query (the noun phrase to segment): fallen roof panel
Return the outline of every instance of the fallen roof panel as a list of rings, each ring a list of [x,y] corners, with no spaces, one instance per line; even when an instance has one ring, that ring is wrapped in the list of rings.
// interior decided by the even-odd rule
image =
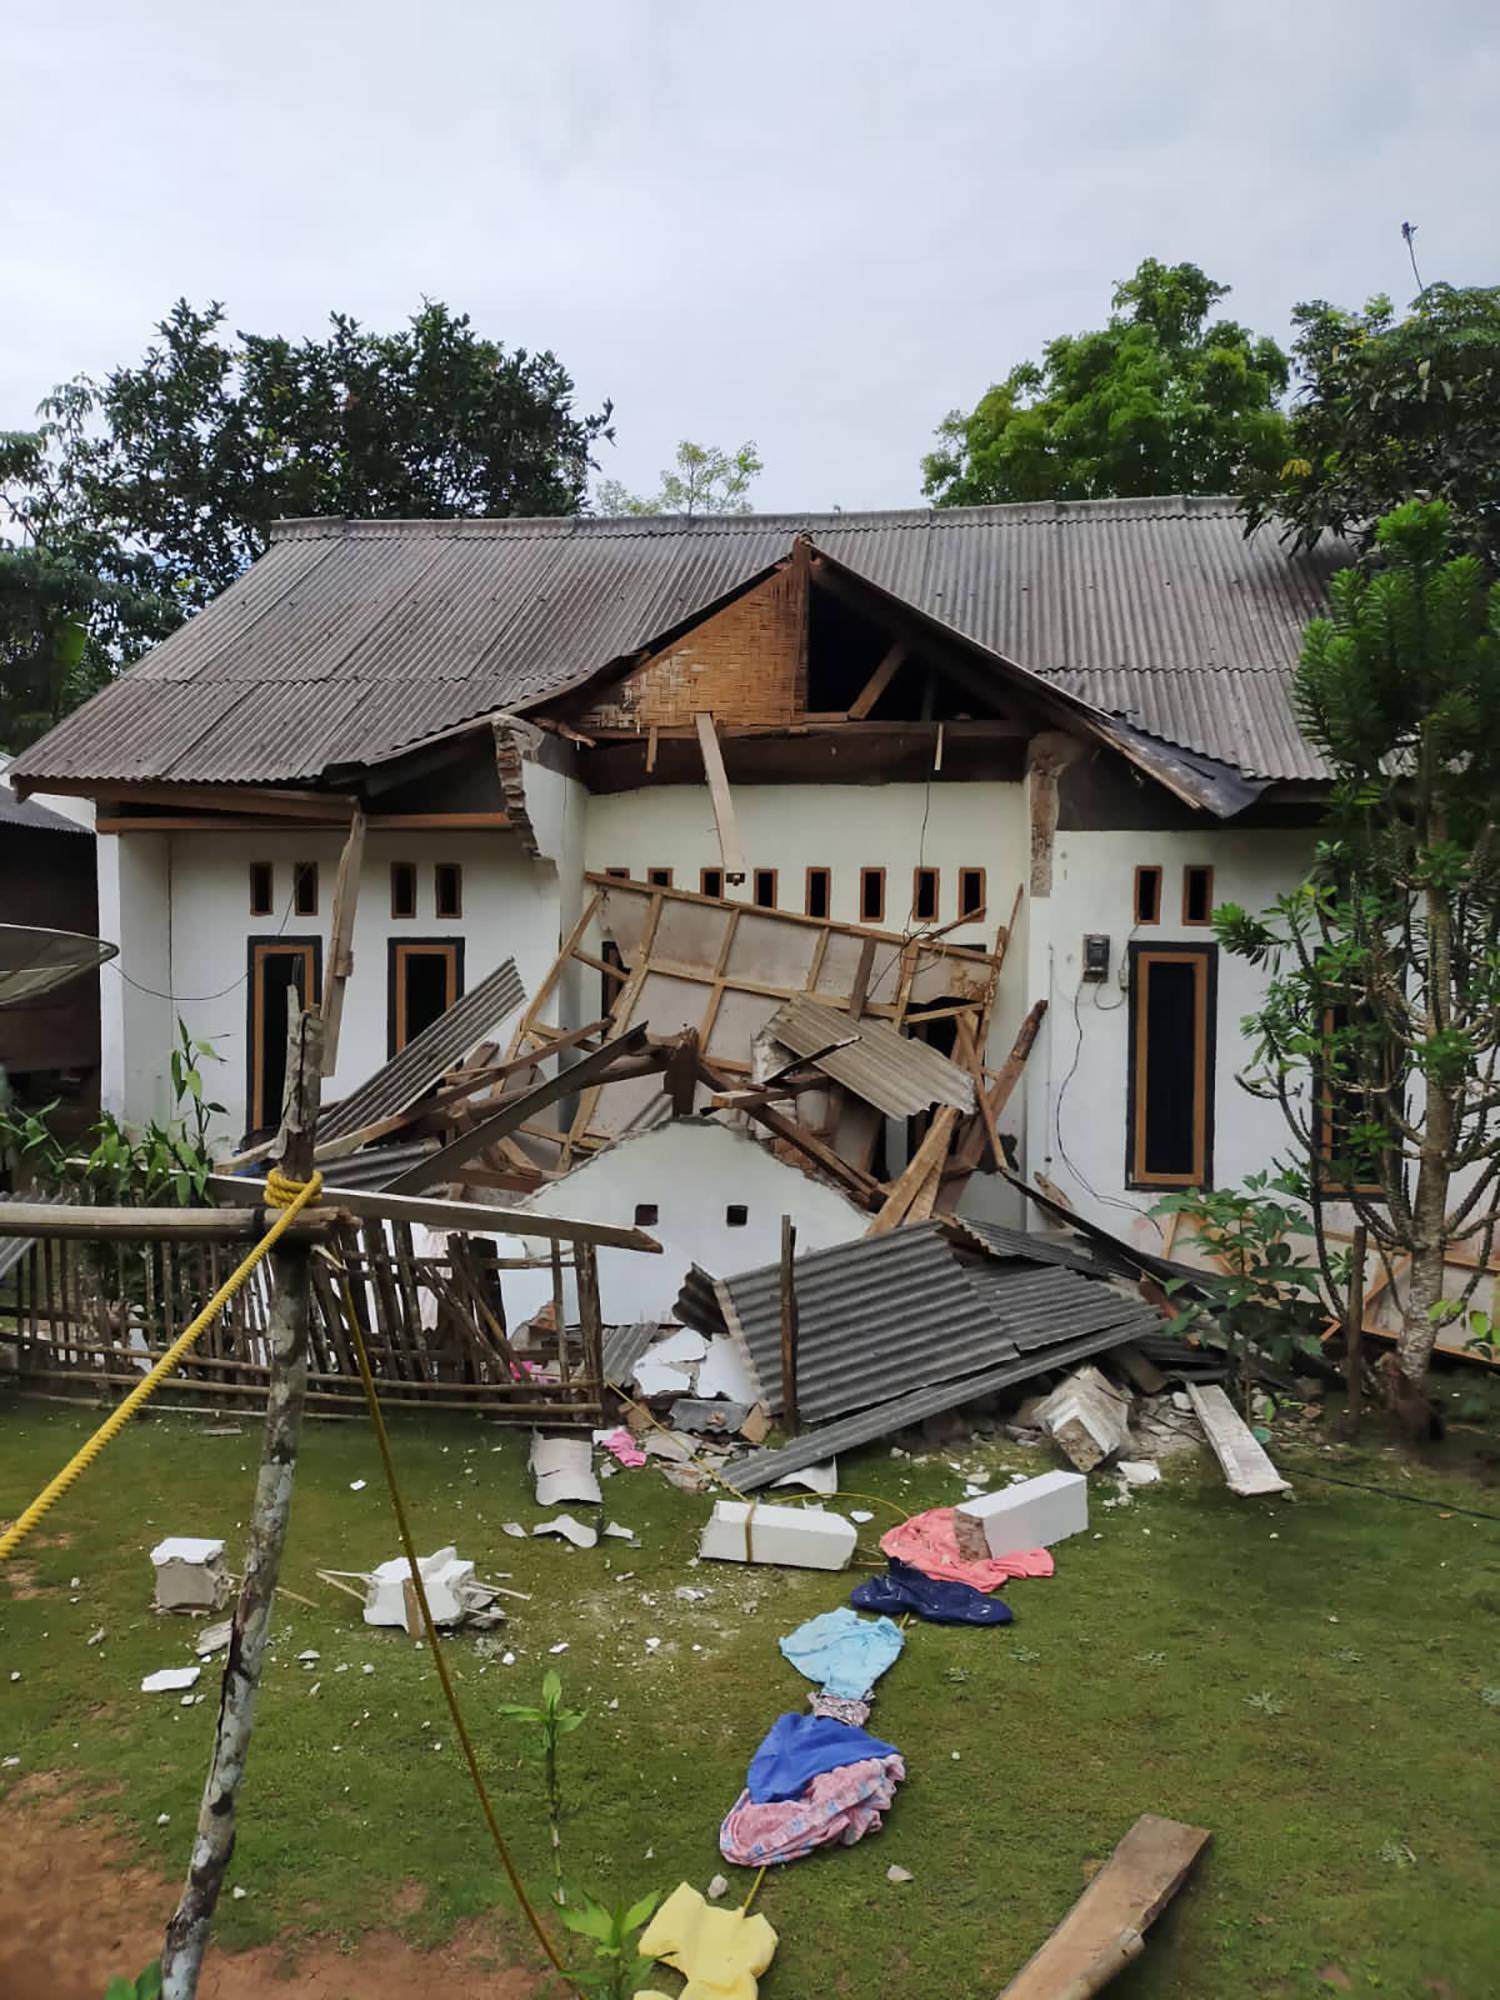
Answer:
[[[908,1118],[937,1105],[950,1105],[964,1112],[974,1112],[976,1104],[973,1078],[928,1043],[904,1035],[883,1020],[867,1017],[855,1021],[848,1014],[801,994],[788,1000],[769,1023],[768,1034],[795,1054],[810,1059],[816,1069],[892,1118]]]

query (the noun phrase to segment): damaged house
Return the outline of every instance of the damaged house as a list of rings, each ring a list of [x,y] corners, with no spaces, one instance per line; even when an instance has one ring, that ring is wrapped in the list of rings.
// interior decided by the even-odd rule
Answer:
[[[1017,1228],[1035,1222],[1003,1165],[1122,1235],[1164,1190],[1243,1178],[1280,1144],[1279,1114],[1235,1085],[1254,974],[1214,944],[1214,904],[1262,905],[1302,876],[1326,776],[1292,718],[1288,679],[1338,550],[1292,557],[1268,534],[1246,541],[1232,500],[1170,498],[817,517],[286,522],[240,582],[15,762],[12,784],[95,801],[101,934],[119,941],[123,974],[104,988],[103,1100],[130,1121],[165,1114],[174,1015],[219,1050],[225,1150],[253,1148],[276,1124],[288,1007],[322,994],[338,1016],[325,1100],[357,1108],[324,1124],[365,1185],[512,1200],[652,1232],[669,1255],[632,1260],[608,1319],[660,1316],[692,1262],[719,1273],[768,1264],[790,1214],[810,1251],[946,1213]],[[388,1065],[417,1044],[409,1093],[381,1096]]]

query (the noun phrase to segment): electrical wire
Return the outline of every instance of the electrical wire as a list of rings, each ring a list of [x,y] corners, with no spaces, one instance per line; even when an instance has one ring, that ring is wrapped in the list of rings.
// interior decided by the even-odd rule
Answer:
[[[118,959],[111,959],[105,962],[126,985],[146,996],[165,1000],[177,1007],[183,1004],[202,1004],[226,997],[247,984],[250,976],[248,968],[227,986],[213,993],[194,995],[180,995],[172,991],[165,992],[149,987],[125,972]],[[274,938],[283,937],[295,905],[297,867],[293,868],[293,886],[281,919],[274,932],[263,934]]]
[[[1298,1475],[1357,1490],[1400,1502],[1425,1506],[1450,1514],[1458,1514],[1485,1521],[1500,1523],[1500,1515],[1421,1495],[1405,1493],[1393,1488],[1319,1471],[1306,1463],[1287,1459],[1284,1453],[1278,1452],[1279,1463]]]
[[[1152,1220],[1160,1235],[1160,1228],[1146,1211],[1127,1201],[1100,1193],[1068,1153],[1062,1137],[1062,1108],[1067,1089],[1079,1067],[1084,1039],[1080,1008],[1081,993],[1084,982],[1080,976],[1073,993],[1072,1006],[1076,1032],[1075,1048],[1071,1065],[1059,1088],[1053,1109],[1053,1134],[1058,1154],[1072,1175],[1092,1198],[1102,1204],[1118,1208],[1137,1218]],[[1113,1008],[1102,1011],[1117,1011]]]

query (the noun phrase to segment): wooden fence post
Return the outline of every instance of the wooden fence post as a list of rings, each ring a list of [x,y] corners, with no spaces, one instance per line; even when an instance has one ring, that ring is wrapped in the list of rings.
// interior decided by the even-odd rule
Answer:
[[[795,1437],[800,1429],[797,1393],[797,1358],[798,1316],[793,1267],[797,1232],[789,1214],[782,1216],[780,1275],[781,1326],[781,1359],[783,1427],[789,1437]]]
[[[1351,1438],[1359,1432],[1362,1410],[1362,1343],[1365,1302],[1365,1266],[1367,1247],[1367,1226],[1357,1222],[1352,1235],[1345,1326],[1346,1355],[1345,1362],[1348,1402],[1348,1429]]]
[[[264,1436],[241,1585],[222,1682],[215,1737],[186,1879],[178,1907],[168,1925],[162,1960],[162,2000],[194,2000],[212,1919],[235,1845],[237,1793],[245,1771],[264,1654],[287,1528],[306,1391],[311,1245],[288,1234],[279,1241],[270,1258],[274,1290],[269,1319],[271,1365]],[[289,1026],[282,1132],[282,1171],[296,1182],[310,1177],[321,1091],[324,1025],[316,1010],[297,1013]]]

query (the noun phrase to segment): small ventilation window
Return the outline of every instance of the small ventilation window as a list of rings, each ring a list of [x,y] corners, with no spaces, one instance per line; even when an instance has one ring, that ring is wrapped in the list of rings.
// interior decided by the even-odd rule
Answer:
[[[881,868],[863,868],[861,872],[860,884],[860,910],[861,920],[866,923],[877,923],[883,920],[885,912],[885,870]]]
[[[650,885],[657,888],[670,889],[673,883],[673,870],[669,867],[652,867],[647,869],[647,880]]]
[[[659,1221],[659,1209],[656,1203],[638,1203],[634,1211],[634,1220],[636,1227],[654,1227]]]
[[[462,916],[462,870],[460,864],[440,863],[435,866],[434,883],[435,913],[440,919],[456,919]]]
[[[756,906],[773,909],[777,907],[777,871],[772,869],[756,869],[754,873],[753,886],[753,899]]]
[[[986,871],[982,868],[969,867],[959,870],[959,913],[961,917],[972,919],[983,916],[986,906]]]
[[[273,869],[270,862],[252,862],[249,869],[249,907],[251,916],[268,916],[273,914],[274,906]]]
[[[1155,925],[1159,923],[1161,912],[1162,870],[1159,866],[1138,866],[1135,873],[1134,908],[1134,921],[1136,925]]]
[[[806,872],[805,912],[808,916],[823,919],[829,918],[831,903],[831,871],[825,867],[809,867]]]
[[[700,893],[707,897],[722,898],[724,893],[724,871],[720,868],[705,868],[700,871]]]
[[[415,865],[409,862],[396,862],[391,865],[390,878],[391,902],[391,915],[393,919],[410,919],[416,917],[417,899],[417,871]]]
[[[918,867],[914,872],[912,915],[915,920],[923,922],[933,921],[937,918],[939,903],[939,872],[936,868]]]
[[[1184,868],[1182,920],[1185,926],[1206,926],[1211,924],[1213,912],[1213,870],[1211,866],[1195,865]]]
[[[725,1216],[726,1227],[735,1228],[741,1228],[747,1226],[748,1220],[748,1209],[745,1205],[737,1204],[731,1204],[726,1207]]]
[[[614,879],[630,880],[630,872],[627,867],[615,866],[606,868],[604,872],[607,877]]]
[[[297,915],[317,915],[319,903],[319,872],[317,862],[299,862],[294,866],[294,907]]]

